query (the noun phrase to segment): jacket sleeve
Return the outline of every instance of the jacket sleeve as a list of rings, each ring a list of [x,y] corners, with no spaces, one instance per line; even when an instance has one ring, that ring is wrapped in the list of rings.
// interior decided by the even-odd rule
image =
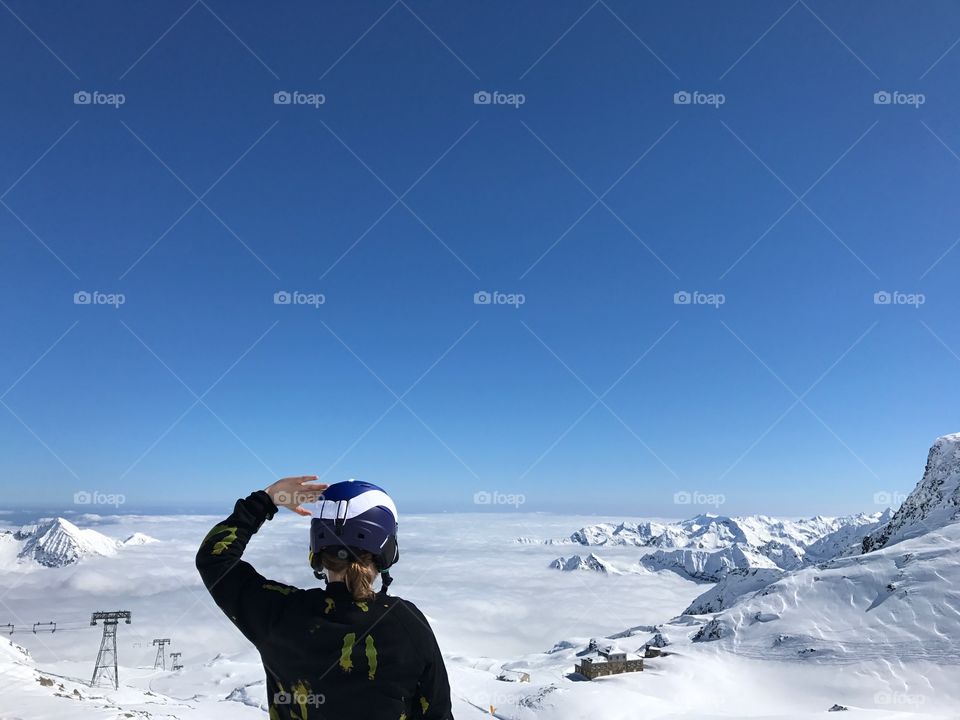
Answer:
[[[267,580],[241,557],[249,541],[266,520],[271,519],[278,510],[267,493],[260,490],[236,502],[233,513],[210,530],[202,542],[196,556],[196,565],[204,584],[216,603],[250,641],[256,645],[265,636],[282,609],[287,596],[298,588]]]
[[[444,661],[434,633],[426,618],[416,606],[408,602],[403,603],[415,619],[412,624],[419,626],[421,640],[426,660],[426,664],[418,682],[417,698],[414,717],[426,720],[453,720],[450,687]]]

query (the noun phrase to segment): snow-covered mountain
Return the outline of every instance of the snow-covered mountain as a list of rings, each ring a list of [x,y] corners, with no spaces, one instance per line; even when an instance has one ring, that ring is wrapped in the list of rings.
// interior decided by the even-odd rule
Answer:
[[[569,538],[554,538],[544,539],[528,536],[519,536],[513,541],[519,544],[542,545],[566,545],[573,544],[573,541]]]
[[[712,514],[701,514],[678,523],[602,523],[581,528],[570,536],[570,541],[586,546],[632,546],[658,549],[640,561],[643,566],[651,570],[670,569],[698,580],[717,581],[732,569],[764,568],[797,569],[807,564],[828,559],[859,546],[863,538],[890,518],[887,513],[861,514],[844,517],[816,517],[798,520],[785,520],[763,516],[729,517]]]
[[[898,511],[863,540],[864,554],[847,553],[824,562],[772,578],[736,571],[691,604],[687,614],[718,613],[694,635],[695,640],[729,642],[731,650],[754,657],[818,658],[841,662],[892,656],[934,658],[945,665],[960,665],[960,652],[956,640],[960,635],[960,517],[957,512],[958,486],[960,479],[960,435],[940,437],[931,448],[923,478]],[[689,620],[682,616],[676,620],[685,625]],[[739,596],[731,598],[728,587]]]
[[[567,571],[586,570],[608,574],[617,574],[620,572],[611,565],[592,553],[585,558],[579,555],[574,555],[569,558],[559,557],[550,563],[551,568]]]
[[[691,579],[710,582],[718,582],[731,572],[738,569],[756,569],[777,570],[777,565],[765,556],[737,544],[728,547],[715,551],[686,549],[658,550],[641,558],[640,564],[651,571],[671,570]]]
[[[960,519],[960,432],[939,437],[930,448],[924,473],[922,479],[887,523],[878,528],[863,539],[862,551],[866,553],[939,528]]]
[[[765,516],[729,517],[707,513],[676,523],[665,524],[653,522],[612,524],[602,523],[582,528],[571,535],[571,539],[585,545],[631,545],[666,549],[683,548],[706,550],[722,549],[735,544],[748,545],[758,548],[772,543],[802,548],[847,523],[849,519],[817,517],[796,521],[776,519]]]
[[[696,598],[685,610],[683,614],[698,615],[716,613],[728,608],[744,595],[758,591],[782,577],[784,571],[774,568],[738,568],[730,571],[723,578],[704,593]]]
[[[123,541],[121,544],[125,546],[142,545],[158,542],[157,539],[140,532],[135,532]]]
[[[17,548],[16,557],[19,561],[32,561],[47,567],[61,567],[74,563],[87,556],[114,556],[122,544],[92,529],[82,529],[65,519],[58,517],[35,524],[23,526],[16,531],[5,533],[6,539],[5,544],[11,547]]]
[[[750,656],[786,659],[800,657],[825,658],[833,662],[886,658],[933,657],[943,664],[960,665],[960,582],[960,524],[953,523],[937,532],[925,534],[864,555],[839,558],[822,565],[791,572],[756,592],[748,592],[730,607],[722,610],[708,624],[700,639],[728,641],[730,650]],[[708,598],[702,596],[690,606],[712,612]]]
[[[669,526],[663,524],[651,522],[643,523],[622,523],[615,525],[611,523],[602,523],[584,527],[571,534],[570,541],[587,546],[622,545],[649,546],[655,544],[655,540],[662,536]]]
[[[881,513],[867,514],[860,514],[846,518],[847,522],[834,531],[822,537],[805,548],[804,558],[807,563],[822,562],[842,555],[855,554],[860,552],[864,538],[888,522],[894,513],[890,508]]]

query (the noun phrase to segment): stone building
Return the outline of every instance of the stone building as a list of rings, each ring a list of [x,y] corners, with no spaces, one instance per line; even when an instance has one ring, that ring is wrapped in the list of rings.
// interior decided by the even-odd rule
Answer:
[[[586,654],[581,657],[580,662],[576,664],[575,671],[591,680],[598,677],[629,672],[643,671],[643,658],[633,653],[625,652],[614,644],[609,642],[597,642],[592,640]]]

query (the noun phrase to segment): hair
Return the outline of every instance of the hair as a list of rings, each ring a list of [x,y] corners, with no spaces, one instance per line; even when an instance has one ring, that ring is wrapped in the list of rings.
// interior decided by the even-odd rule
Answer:
[[[344,574],[345,584],[356,602],[368,600],[375,596],[373,585],[377,572],[373,557],[371,553],[364,551],[353,553],[349,559],[340,559],[333,550],[325,549],[321,554],[320,561],[323,567],[332,572]]]

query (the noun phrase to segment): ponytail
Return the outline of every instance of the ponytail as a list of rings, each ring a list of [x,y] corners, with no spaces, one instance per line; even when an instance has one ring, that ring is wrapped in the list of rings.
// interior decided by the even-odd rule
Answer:
[[[347,587],[355,601],[365,601],[374,597],[373,583],[376,575],[376,567],[371,554],[367,552],[362,552],[347,559],[341,559],[328,550],[324,550],[321,555],[321,562],[323,567],[335,573],[342,573]]]

